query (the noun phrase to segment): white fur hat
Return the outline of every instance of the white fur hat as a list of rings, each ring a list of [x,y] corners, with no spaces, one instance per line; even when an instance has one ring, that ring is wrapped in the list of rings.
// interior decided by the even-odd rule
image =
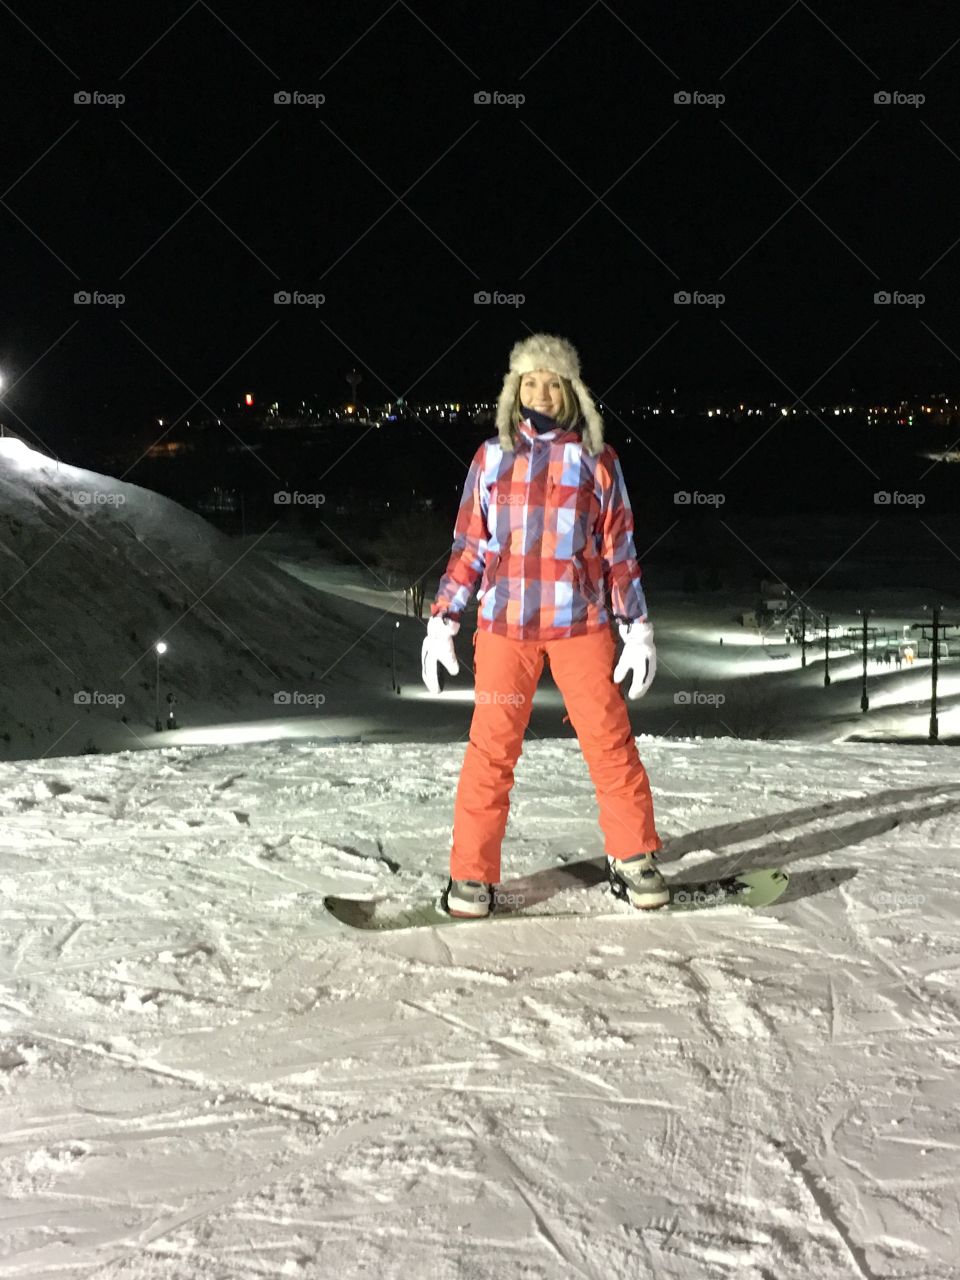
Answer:
[[[592,457],[602,452],[604,440],[604,424],[590,393],[580,378],[579,354],[570,342],[561,337],[544,333],[538,333],[516,343],[511,351],[509,366],[497,404],[496,424],[501,446],[506,451],[512,451],[516,444],[516,424],[512,419],[513,406],[522,375],[540,369],[553,371],[570,382],[578,400],[585,423],[582,434],[584,447]]]

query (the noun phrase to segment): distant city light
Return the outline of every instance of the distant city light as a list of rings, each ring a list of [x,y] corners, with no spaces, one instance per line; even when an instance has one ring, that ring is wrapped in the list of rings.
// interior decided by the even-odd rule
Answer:
[[[888,421],[901,426],[960,425],[960,404],[943,394],[932,396],[928,393],[925,401],[893,398],[890,404],[845,403],[829,400],[792,407],[771,400],[766,407],[732,399],[720,405],[709,406],[703,401],[673,405],[652,398],[622,405],[620,411],[627,420],[670,416],[678,418],[677,428],[691,427],[696,419],[722,420],[721,428],[750,416],[768,420],[771,410],[784,418],[800,416],[801,420],[852,415],[858,423],[870,426]],[[440,423],[453,433],[463,424],[469,427],[490,422],[497,405],[492,401],[403,403],[400,399],[379,404],[340,403],[324,404],[317,394],[308,399],[284,401],[287,411],[282,411],[279,400],[265,401],[255,418],[262,430],[315,429],[350,417],[363,426],[379,427],[383,424]],[[191,440],[194,431],[202,431],[214,425],[229,425],[230,416],[219,418],[191,418],[180,424]],[[242,393],[232,410],[257,407],[256,393]],[[183,441],[164,447],[164,456],[180,450],[191,452],[195,445]],[[160,429],[167,432],[167,419],[154,418]],[[960,456],[955,449],[948,460],[960,462]],[[936,453],[935,460],[946,460]]]

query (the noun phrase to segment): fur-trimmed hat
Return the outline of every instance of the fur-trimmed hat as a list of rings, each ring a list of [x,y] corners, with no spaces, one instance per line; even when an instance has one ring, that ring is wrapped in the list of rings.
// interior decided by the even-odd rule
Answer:
[[[580,378],[579,354],[569,341],[556,335],[538,333],[516,343],[511,351],[509,366],[497,404],[496,423],[501,446],[506,451],[512,451],[516,444],[516,424],[512,419],[513,407],[522,375],[540,369],[551,371],[570,381],[584,417],[583,444],[589,454],[594,457],[602,451],[604,440],[604,427],[603,420],[588,389]]]

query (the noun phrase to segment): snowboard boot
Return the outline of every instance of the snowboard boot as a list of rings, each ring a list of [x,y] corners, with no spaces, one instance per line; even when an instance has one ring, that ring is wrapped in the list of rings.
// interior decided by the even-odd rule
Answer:
[[[640,909],[653,909],[666,905],[670,899],[669,887],[657,868],[655,854],[651,852],[624,859],[607,858],[607,868],[611,891],[617,897]]]
[[[471,880],[454,880],[450,878],[440,897],[440,906],[446,914],[460,918],[481,918],[491,914],[493,899],[493,885]]]

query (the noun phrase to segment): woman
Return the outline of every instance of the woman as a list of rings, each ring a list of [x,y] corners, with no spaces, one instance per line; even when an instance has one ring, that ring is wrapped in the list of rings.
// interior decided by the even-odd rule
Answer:
[[[656,654],[633,541],[633,519],[618,456],[603,439],[603,420],[580,377],[578,353],[566,339],[540,332],[514,345],[497,408],[497,436],[480,445],[470,466],[457,518],[451,555],[433,604],[422,651],[423,680],[430,692],[440,693],[438,664],[454,675],[460,670],[453,644],[461,614],[481,577],[475,647],[475,708],[455,802],[449,881],[439,900],[449,915],[475,917],[489,914],[500,875],[500,853],[516,765],[545,655],[575,729],[595,787],[612,891],[641,909],[663,906],[670,893],[654,861],[662,843],[656,831],[649,781],[638,752],[618,682],[631,672],[630,698],[643,695],[655,677]],[[625,647],[611,678],[615,647],[610,618],[616,618]]]

